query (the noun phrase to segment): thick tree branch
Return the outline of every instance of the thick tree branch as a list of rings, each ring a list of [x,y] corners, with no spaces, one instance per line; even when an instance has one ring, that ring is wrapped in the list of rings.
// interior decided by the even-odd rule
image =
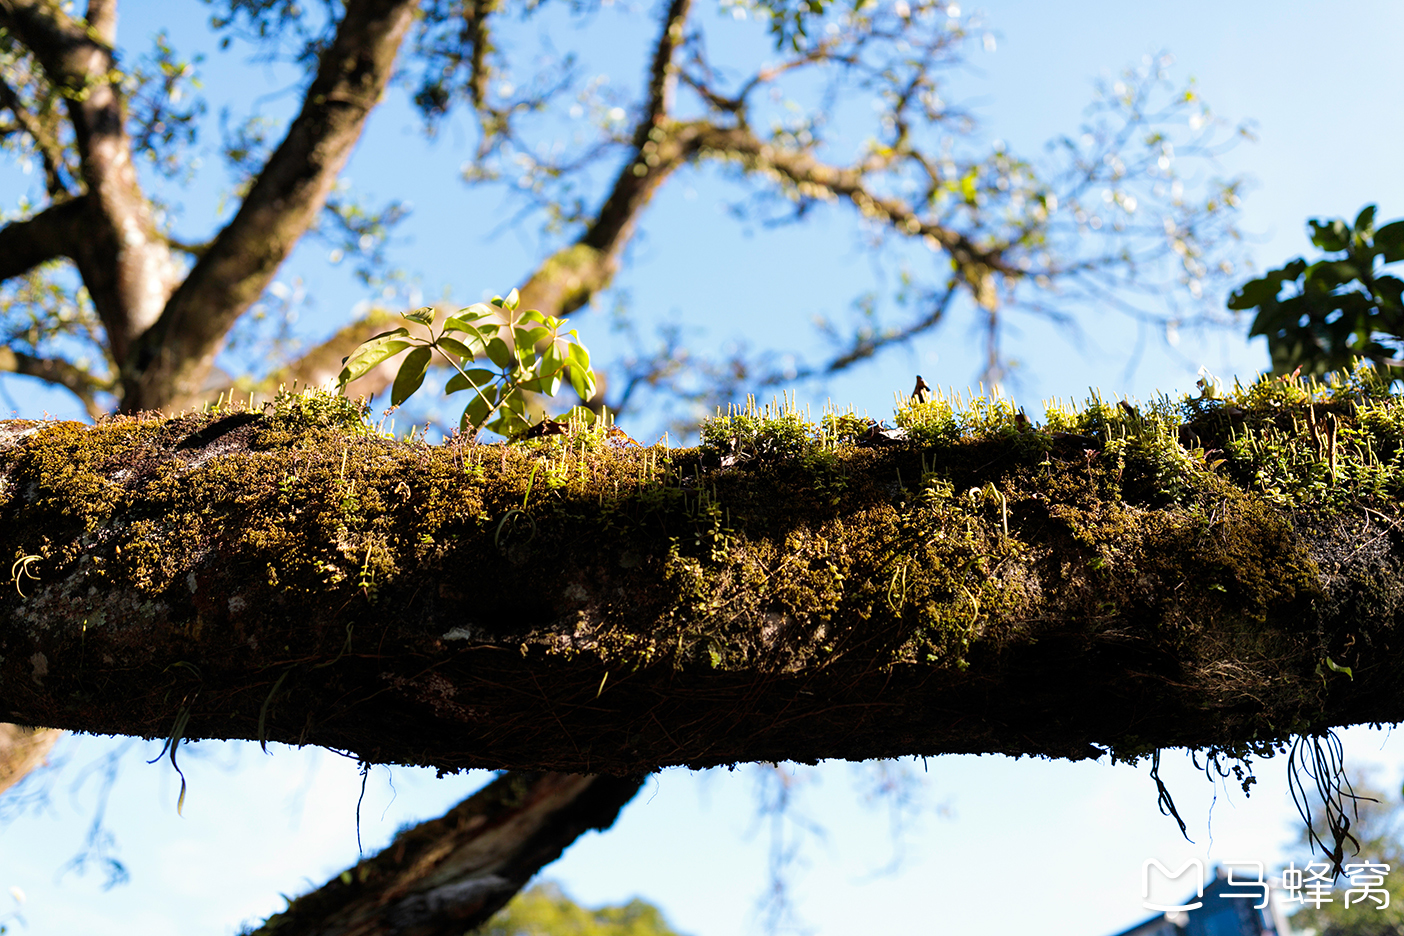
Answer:
[[[0,347],[0,372],[8,372],[34,377],[67,389],[82,401],[88,415],[95,419],[104,414],[104,408],[97,403],[96,393],[112,390],[110,385],[97,379],[91,374],[65,360],[42,358],[15,351],[7,347]]]
[[[385,850],[358,863],[320,888],[297,899],[253,933],[289,936],[416,936],[469,932],[487,921],[543,867],[557,859],[572,842],[587,831],[607,829],[641,785],[641,779],[513,771],[502,776],[443,815],[400,833]]]
[[[142,351],[123,367],[124,409],[192,406],[202,398],[201,389],[230,327],[262,293],[301,236],[313,225],[392,73],[396,53],[411,22],[416,4],[411,0],[350,0],[332,43],[323,54],[301,110],[229,224],[219,233],[171,298],[158,322],[142,337]]]
[[[115,5],[108,0],[91,5],[97,22],[84,23],[71,18],[58,4],[42,0],[0,0],[0,21],[32,52],[53,84],[63,94],[78,147],[87,213],[85,233],[74,258],[107,332],[109,348],[115,361],[125,361],[133,339],[157,320],[175,283],[177,272],[168,249],[155,224],[137,178],[125,124],[125,109],[112,44],[115,34]]]
[[[21,275],[46,262],[63,257],[74,258],[80,251],[80,244],[84,235],[87,210],[86,197],[55,203],[29,219],[12,222],[0,228],[0,281]]]
[[[377,334],[404,323],[399,316],[385,309],[374,309],[362,317],[341,328],[331,337],[300,355],[297,359],[273,371],[261,380],[248,383],[240,382],[219,391],[245,397],[252,391],[256,399],[271,400],[281,388],[288,390],[325,387],[334,383],[342,368],[344,359],[359,345]],[[350,387],[347,393],[373,396],[391,383],[401,361],[397,357],[366,374]]]
[[[1100,404],[1074,419],[1079,431],[1036,431],[1012,408],[983,411],[966,437],[942,428],[940,407],[924,416],[928,441],[878,449],[813,445],[803,457],[741,436],[708,452],[616,449],[596,437],[507,446],[405,444],[319,425],[331,402],[272,416],[0,425],[0,553],[13,563],[14,593],[0,594],[0,719],[83,730],[161,736],[265,738],[340,748],[377,762],[639,774],[667,765],[985,751],[1076,758],[1180,746],[1240,749],[1335,725],[1404,719],[1404,513],[1394,492],[1399,400],[1346,395],[1295,404],[1280,381],[1235,404],[1188,402],[1189,424]]]

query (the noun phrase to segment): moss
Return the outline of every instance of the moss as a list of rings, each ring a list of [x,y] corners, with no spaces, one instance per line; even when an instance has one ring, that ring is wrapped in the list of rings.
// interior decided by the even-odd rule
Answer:
[[[855,684],[872,671],[940,673],[947,682],[1023,679],[1032,698],[1064,669],[1089,668],[1083,681],[1154,699],[1184,698],[1204,719],[1181,729],[1148,713],[1130,724],[1109,711],[1102,741],[1126,757],[1193,729],[1224,745],[1317,724],[1333,691],[1314,671],[1325,656],[1365,674],[1370,656],[1393,646],[1394,593],[1385,585],[1346,594],[1341,576],[1370,556],[1385,569],[1393,555],[1359,527],[1362,515],[1399,523],[1404,404],[1360,378],[1336,386],[1266,380],[1215,398],[1051,406],[1038,426],[1003,400],[942,398],[898,410],[908,441],[878,449],[859,446],[840,413],[813,425],[791,406],[734,410],[705,427],[700,449],[622,446],[602,427],[499,446],[458,438],[438,447],[383,438],[368,428],[358,407],[317,395],[278,398],[268,412],[112,420],[91,428],[57,422],[0,452],[0,545],[12,559],[39,554],[34,600],[5,599],[4,611],[35,630],[91,604],[122,667],[175,655],[208,673],[242,664],[308,674],[345,656],[376,661],[386,634],[430,660],[451,638],[579,665],[562,683],[592,698],[605,674],[657,671],[739,678],[846,673]],[[262,704],[276,675],[239,689]],[[418,705],[446,706],[444,693],[420,687]],[[1349,542],[1329,568],[1319,563],[1334,541]],[[151,682],[173,692],[176,676],[155,674]]]

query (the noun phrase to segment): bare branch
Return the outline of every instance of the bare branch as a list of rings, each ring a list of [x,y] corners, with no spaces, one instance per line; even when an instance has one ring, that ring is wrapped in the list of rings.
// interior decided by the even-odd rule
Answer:
[[[695,150],[689,140],[670,131],[670,115],[677,78],[677,67],[673,60],[683,37],[684,26],[690,9],[690,0],[673,0],[662,20],[649,75],[645,110],[636,124],[633,144],[636,152],[616,177],[612,190],[579,243],[609,254],[616,254],[631,235],[640,213],[661,183]]]
[[[315,221],[389,79],[400,43],[412,20],[416,4],[410,0],[351,0],[330,46],[325,50],[301,111],[264,168],[234,218],[222,230],[169,301],[158,322],[143,335],[139,355],[124,368],[123,405],[127,408],[191,405],[201,397],[201,388],[225,337],[235,320],[260,296],[298,240]]]
[[[389,846],[310,893],[291,901],[289,907],[251,934],[374,936],[414,933],[464,933],[482,925],[537,873],[589,829],[607,829],[643,783],[639,778],[509,770],[441,816],[400,832]]]
[[[65,388],[79,398],[89,416],[95,419],[104,414],[104,409],[96,402],[96,393],[110,391],[111,386],[88,372],[62,359],[49,359],[36,357],[4,347],[0,347],[0,372],[8,372],[34,377]]]
[[[645,109],[636,124],[633,142],[634,154],[617,174],[608,197],[576,243],[553,254],[529,278],[521,288],[523,304],[559,317],[573,311],[609,285],[618,269],[618,255],[632,234],[638,218],[659,186],[674,170],[696,155],[695,135],[690,124],[678,125],[669,119],[679,71],[674,60],[682,42],[692,0],[673,0],[661,21],[648,78]]]
[[[86,203],[85,196],[52,205],[33,217],[0,227],[0,281],[24,274],[44,262],[62,257],[74,257],[78,252],[78,245],[83,235]]]
[[[691,0],[671,0],[668,10],[662,20],[662,26],[655,48],[650,69],[644,119],[639,121],[636,131],[636,142],[640,144],[647,139],[649,130],[667,120],[673,109],[679,67],[674,60],[676,52],[681,45],[684,37],[684,27],[691,8]]]
[[[982,247],[967,235],[930,218],[921,216],[909,202],[882,194],[869,184],[868,174],[880,166],[861,163],[851,167],[837,167],[820,162],[808,149],[790,148],[761,140],[745,126],[729,127],[698,124],[696,145],[702,155],[740,160],[745,170],[774,177],[801,198],[826,200],[841,198],[850,202],[866,218],[886,224],[901,234],[923,238],[931,245],[943,248],[957,265],[958,271],[983,305],[993,287],[988,278],[994,272],[1018,278],[1023,272],[1004,261],[1001,247]]]

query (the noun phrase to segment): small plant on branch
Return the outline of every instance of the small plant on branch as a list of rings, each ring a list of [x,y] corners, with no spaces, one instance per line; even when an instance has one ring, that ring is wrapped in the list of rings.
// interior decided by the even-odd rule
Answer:
[[[394,356],[408,350],[391,387],[391,405],[399,406],[420,388],[436,351],[456,373],[445,384],[446,395],[467,389],[473,394],[460,419],[460,431],[474,433],[484,428],[510,438],[529,429],[528,393],[555,396],[567,380],[582,402],[591,399],[596,389],[588,352],[574,329],[565,330],[566,321],[534,310],[519,310],[518,292],[514,289],[506,298],[494,297],[490,304],[476,303],[447,318],[436,335],[434,328],[435,311],[428,306],[405,314],[403,318],[428,330],[429,338],[416,337],[404,326],[376,335],[362,344],[344,362],[337,381],[339,390]],[[577,406],[586,421],[593,421],[593,411]]]

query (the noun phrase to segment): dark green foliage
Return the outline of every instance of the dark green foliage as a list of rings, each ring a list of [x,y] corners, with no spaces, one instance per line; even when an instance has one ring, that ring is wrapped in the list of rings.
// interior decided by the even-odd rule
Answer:
[[[1275,373],[1287,373],[1296,368],[1313,375],[1348,369],[1355,358],[1365,358],[1377,364],[1396,363],[1404,340],[1404,281],[1383,272],[1384,267],[1404,260],[1404,219],[1375,227],[1376,205],[1367,205],[1350,225],[1343,219],[1311,219],[1312,243],[1328,255],[1311,264],[1299,257],[1241,286],[1227,301],[1232,310],[1258,310],[1250,334],[1267,336]],[[1283,290],[1290,287],[1291,295],[1282,298]]]

